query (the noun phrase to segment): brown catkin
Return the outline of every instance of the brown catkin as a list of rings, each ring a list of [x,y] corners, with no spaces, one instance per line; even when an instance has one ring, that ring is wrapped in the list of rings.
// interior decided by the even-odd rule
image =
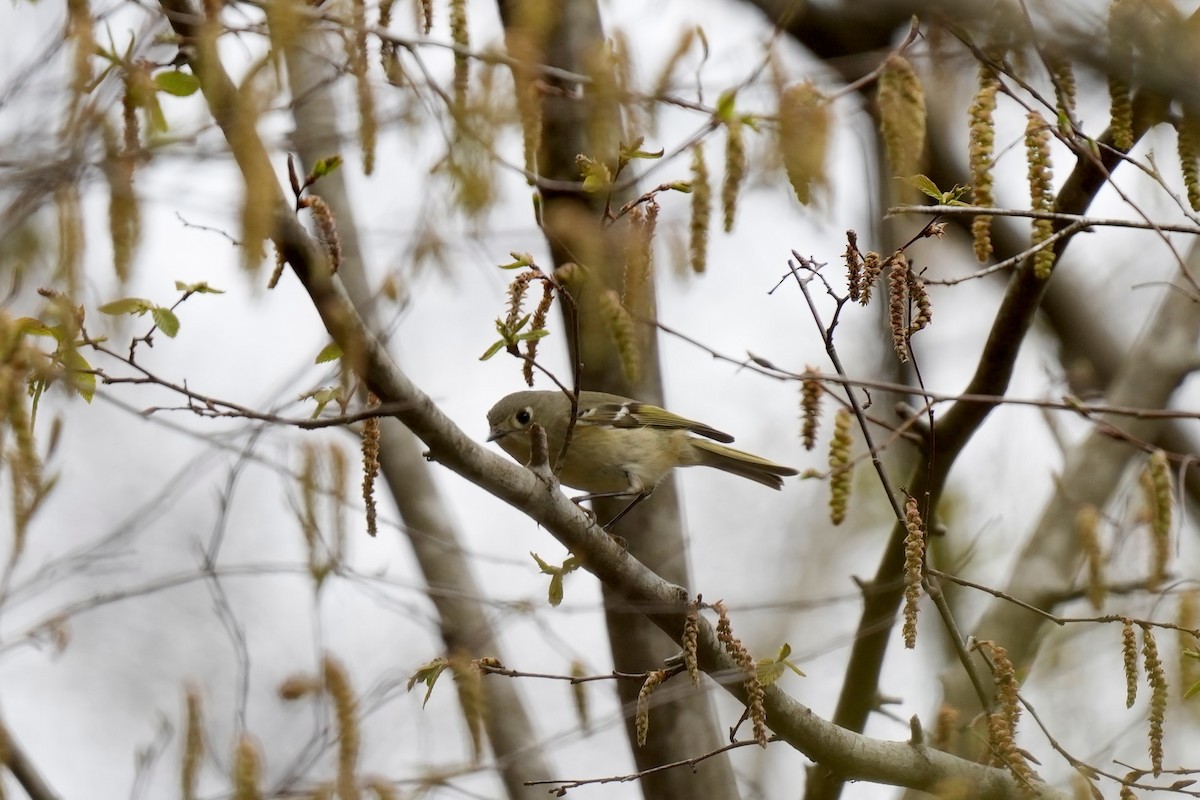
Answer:
[[[904,574],[904,583],[903,636],[906,648],[915,649],[917,634],[917,614],[922,582],[925,551],[925,537],[924,526],[916,498],[911,496],[906,499],[905,506],[906,528]]]
[[[654,691],[666,678],[667,674],[665,670],[650,671],[639,692],[636,704],[635,723],[637,743],[639,747],[645,746],[649,728],[649,700]]]
[[[734,117],[725,123],[726,135],[725,171],[721,194],[724,230],[727,234],[732,231],[735,220],[738,197],[747,172],[747,160],[744,137],[744,124],[740,118]]]
[[[682,639],[684,663],[693,685],[698,686],[700,681],[700,676],[697,657],[699,618],[701,600],[698,596],[690,605],[686,616]]]
[[[97,51],[97,43],[94,37],[94,18],[88,0],[67,0],[67,34],[73,41],[73,68],[71,85],[73,93],[79,98],[86,94],[93,80],[93,73],[91,60]]]
[[[1079,547],[1085,558],[1087,581],[1087,598],[1095,610],[1102,610],[1106,596],[1105,565],[1104,554],[1100,542],[1099,529],[1101,518],[1099,510],[1090,503],[1080,508],[1076,515],[1075,526]]]
[[[1156,777],[1162,772],[1163,762],[1164,723],[1167,705],[1169,688],[1152,629],[1142,625],[1143,645],[1142,651],[1147,680],[1152,692],[1150,705],[1148,739],[1149,743],[1149,752],[1153,773]]]
[[[908,276],[909,270],[907,260],[902,253],[895,253],[889,261],[888,283],[889,299],[889,326],[891,331],[893,347],[901,363],[909,361],[908,330],[905,318],[908,308]]]
[[[67,294],[75,296],[80,285],[82,260],[86,239],[79,187],[73,183],[66,186],[59,186],[54,193],[56,224],[55,236],[57,243],[55,274],[63,277]]]
[[[1122,646],[1123,664],[1126,686],[1126,708],[1132,708],[1136,700],[1138,685],[1138,655],[1136,634],[1132,620],[1124,617],[1122,631]]]
[[[1200,211],[1200,118],[1194,113],[1185,108],[1181,119],[1177,124],[1177,149],[1189,204],[1193,210]]]
[[[979,642],[980,649],[985,651],[991,660],[996,696],[997,709],[988,716],[989,738],[996,758],[1023,786],[1030,787],[1037,778],[1036,774],[1029,764],[1024,753],[1016,744],[1016,735],[1020,714],[1019,686],[1014,666],[1005,649],[997,643],[987,640]]]
[[[349,500],[346,489],[349,465],[346,453],[341,447],[331,443],[329,449],[330,471],[333,526],[333,541],[327,566],[328,571],[336,571],[343,562],[346,548],[346,533],[345,516],[341,511],[349,506]]]
[[[1068,122],[1073,118],[1076,106],[1077,87],[1074,72],[1070,59],[1063,54],[1053,53],[1046,56],[1046,64],[1055,85],[1056,93],[1056,109],[1059,117]]]
[[[378,127],[376,118],[374,98],[368,72],[366,5],[365,0],[353,0],[350,5],[351,9],[351,27],[353,31],[353,37],[347,40],[348,60],[349,70],[354,79],[359,118],[359,136],[364,174],[369,175],[373,172]]]
[[[820,381],[814,377],[805,377],[802,382],[801,393],[802,427],[802,439],[805,449],[811,451],[815,447],[819,423],[821,394],[822,390]],[[818,373],[816,367],[806,366],[805,375]]]
[[[1050,155],[1050,129],[1040,114],[1035,111],[1028,114],[1025,142],[1032,211],[1050,212],[1054,210],[1053,176]],[[1041,280],[1049,280],[1055,260],[1054,246],[1043,246],[1034,255],[1034,273]],[[1053,221],[1049,219],[1034,219],[1033,224],[1032,245],[1037,245],[1048,240],[1053,233]]]
[[[470,60],[464,51],[470,47],[470,42],[466,0],[450,0],[450,24],[451,40],[458,48],[454,56],[454,75],[453,82],[455,107],[461,111],[466,105],[470,74]]]
[[[522,316],[523,302],[531,282],[536,278],[538,273],[533,270],[527,270],[517,275],[510,283],[507,290],[508,298],[508,311],[503,325],[510,330],[515,330]]]
[[[884,263],[880,255],[874,251],[868,251],[863,258],[863,264],[859,296],[859,304],[865,307],[869,304],[875,285],[884,268]]]
[[[702,144],[696,144],[692,150],[691,173],[691,214],[689,224],[689,260],[692,271],[696,274],[704,274],[707,263],[708,240],[713,199],[708,169]]]
[[[1107,63],[1109,67],[1108,82],[1111,106],[1111,130],[1114,147],[1126,152],[1133,147],[1133,116],[1130,77],[1133,67],[1133,48],[1128,36],[1128,27],[1134,8],[1130,0],[1113,0],[1109,7],[1107,20],[1109,52]]]
[[[969,108],[969,163],[974,205],[981,207],[992,207],[995,203],[993,191],[994,179],[993,173],[995,140],[995,126],[994,115],[1000,83],[996,75],[989,67],[981,66],[977,93]],[[975,255],[980,262],[986,262],[992,254],[991,227],[992,219],[991,215],[980,215],[973,220],[972,229]]]
[[[275,250],[275,261],[274,268],[267,285],[267,289],[274,289],[277,285],[282,276],[286,261],[282,251],[277,248]]]
[[[346,671],[343,665],[331,655],[326,654],[323,661],[323,673],[326,691],[334,708],[338,734],[337,774],[336,781],[339,800],[356,800],[359,796],[357,776],[357,767],[361,737],[357,709],[357,702]]]
[[[119,151],[114,135],[106,127],[105,134],[106,156],[103,169],[109,190],[109,231],[113,254],[114,271],[121,282],[127,281],[130,277],[134,257],[140,235],[140,211],[134,187],[135,156],[127,141],[123,152]]]
[[[1007,725],[1002,712],[993,712],[987,716],[989,742],[995,762],[1009,770],[1018,783],[1027,789],[1031,788],[1036,777],[1017,744],[1014,735]]]
[[[958,710],[952,706],[944,704],[939,709],[937,715],[930,742],[932,748],[946,752],[953,752],[956,748],[958,738],[959,720]]]
[[[1015,736],[1020,716],[1019,686],[1014,665],[1008,656],[1007,650],[997,643],[985,640],[979,643],[981,649],[986,651],[991,660],[996,691],[996,702],[1008,730]]]
[[[610,290],[600,296],[600,311],[614,340],[626,378],[631,382],[637,382],[641,365],[634,322],[628,311],[622,304],[616,291]]]
[[[1151,523],[1151,540],[1152,562],[1147,587],[1152,590],[1158,588],[1167,579],[1167,567],[1170,555],[1170,534],[1172,522],[1172,494],[1170,468],[1167,454],[1159,448],[1151,454],[1148,465],[1149,480],[1152,492],[1151,501],[1152,514]]]
[[[263,795],[260,788],[262,768],[261,757],[257,746],[248,734],[242,734],[235,747],[232,769],[233,800],[262,800]]]
[[[181,797],[185,800],[195,800],[197,779],[204,756],[203,719],[201,698],[198,689],[194,686],[189,686],[185,693],[186,714],[180,777],[181,781]],[[0,758],[0,764],[4,760]]]
[[[747,711],[752,723],[756,741],[763,749],[768,745],[768,738],[764,702],[765,694],[758,672],[757,664],[740,639],[734,636],[726,607],[723,601],[718,601],[712,606],[718,613],[717,635],[718,639],[732,658],[739,664],[744,674],[744,688],[748,697]]]
[[[864,266],[862,256],[858,248],[857,235],[852,229],[846,232],[847,238],[847,245],[844,255],[847,271],[848,295],[850,300],[854,302],[860,302],[862,287],[862,275]]]
[[[660,208],[657,202],[652,199],[643,208],[635,208],[630,214],[624,249],[625,267],[623,275],[621,301],[626,308],[633,309],[638,313],[644,313],[649,310],[648,303],[649,295],[647,291],[654,270],[653,253],[653,242]]]
[[[831,439],[829,455],[830,477],[830,516],[832,524],[839,525],[845,520],[850,492],[852,473],[850,466],[851,431],[852,415],[849,409],[839,408],[835,416],[834,431]]]
[[[331,208],[322,198],[316,195],[309,195],[300,201],[301,207],[309,208],[320,240],[324,246],[329,260],[329,268],[332,273],[337,273],[341,263],[342,255],[341,245],[335,219]]]
[[[1176,634],[1179,653],[1179,668],[1181,691],[1186,692],[1200,681],[1200,659],[1187,653],[1196,651],[1200,646],[1200,635],[1197,631],[1200,627],[1200,589],[1190,588],[1180,591],[1176,625],[1180,626]]]
[[[911,64],[903,56],[893,55],[888,58],[879,77],[877,100],[880,117],[880,125],[891,176],[907,177],[917,172],[924,147],[926,120],[925,98],[921,82]]]
[[[779,144],[783,163],[790,183],[799,201],[806,206],[812,202],[814,189],[826,185],[825,166],[833,120],[827,100],[809,80],[790,85],[781,93],[779,103]]]
[[[377,507],[375,496],[375,482],[380,469],[379,455],[380,449],[380,433],[381,425],[379,417],[373,416],[364,421],[361,443],[363,467],[362,495],[366,511],[367,533],[374,538],[378,531]],[[367,408],[372,409],[380,406],[380,399],[372,392],[367,393]]]
[[[546,330],[548,314],[554,297],[554,287],[552,282],[548,280],[543,280],[543,295],[531,318],[530,330]],[[534,382],[533,367],[537,355],[540,338],[531,338],[525,344],[526,348],[524,356],[523,375],[527,386],[532,387]]]
[[[322,690],[322,684],[313,675],[293,675],[285,679],[278,687],[277,693],[281,700],[291,702],[317,694]]]
[[[906,275],[908,293],[915,308],[915,312],[912,316],[908,329],[908,336],[910,337],[928,326],[932,320],[932,310],[931,301],[925,281],[909,268]]]
[[[386,37],[381,37],[380,44],[380,62],[382,70],[387,80],[398,87],[403,84],[403,70],[398,57],[395,43]],[[396,0],[380,0],[378,7],[377,26],[381,29],[386,31],[391,25],[393,11]]]

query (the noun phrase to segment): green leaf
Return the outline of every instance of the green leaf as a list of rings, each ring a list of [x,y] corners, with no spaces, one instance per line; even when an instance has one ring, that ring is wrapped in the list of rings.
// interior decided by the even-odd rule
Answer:
[[[759,680],[764,684],[770,684],[776,682],[782,675],[785,669],[789,669],[801,677],[806,677],[804,673],[793,663],[789,660],[792,650],[788,643],[784,643],[775,658],[761,658],[756,661],[756,670]]]
[[[342,391],[340,387],[320,387],[309,392],[300,395],[299,400],[313,399],[317,402],[317,406],[311,418],[315,419],[319,417],[330,401],[337,401],[340,405],[342,401]]]
[[[560,571],[559,568],[550,565],[535,553],[531,551],[530,554],[537,564],[540,570],[544,574],[553,575]]]
[[[485,361],[490,359],[506,346],[507,342],[503,339],[501,339],[492,344],[479,359],[481,361]]]
[[[552,575],[548,590],[548,602],[552,607],[556,607],[560,605],[564,597],[563,580],[563,575],[560,571]]]
[[[96,386],[96,376],[90,372],[92,368],[89,362],[75,349],[62,351],[59,355],[59,360],[68,372],[72,386],[86,402],[91,403],[94,397]]]
[[[342,163],[342,157],[339,155],[334,155],[326,158],[320,159],[315,162],[309,177],[310,181],[314,181],[331,173],[340,167]]]
[[[535,341],[548,336],[550,332],[544,329],[536,329],[519,334],[516,338],[519,341]]]
[[[159,306],[152,309],[151,314],[158,329],[168,337],[173,339],[177,334],[180,327],[179,319],[171,309]]]
[[[98,308],[101,313],[112,315],[142,315],[156,307],[151,301],[134,297],[120,299],[103,305]]]
[[[669,184],[669,188],[674,191],[687,194],[692,193],[693,189],[692,183],[689,181],[676,181]]]
[[[179,97],[186,97],[195,93],[200,87],[199,81],[194,75],[177,70],[160,72],[154,76],[154,83],[158,91]]]
[[[716,118],[723,122],[733,122],[737,89],[728,89],[720,95],[717,104],[715,114]]]
[[[22,334],[29,334],[37,336],[49,336],[57,339],[60,336],[51,328],[36,318],[25,317],[17,319],[17,329]]]
[[[903,179],[904,182],[931,198],[940,202],[944,199],[942,192],[930,178],[923,174],[919,174]]]
[[[619,163],[623,167],[630,161],[634,159],[656,159],[660,158],[664,155],[665,151],[663,148],[656,152],[641,149],[644,141],[644,137],[639,137],[634,141],[627,145],[622,145],[619,154]]]
[[[443,658],[438,658],[419,667],[409,678],[407,684],[407,690],[411,692],[417,683],[423,683],[428,687],[422,704],[424,708],[438,679],[448,666],[448,662]]]
[[[510,256],[514,258],[514,262],[506,264],[499,265],[501,269],[508,270],[516,269],[524,267],[532,267],[535,263],[532,255],[528,253],[518,252],[510,252]]]
[[[1184,695],[1184,699],[1188,699],[1200,693],[1200,680],[1189,688],[1187,690]]]
[[[185,292],[191,294],[223,294],[225,290],[220,290],[209,286],[207,282],[203,281],[189,284],[179,281],[175,281],[175,288],[179,291]]]
[[[612,175],[607,165],[594,159],[581,155],[576,160],[583,178],[582,187],[587,192],[594,193],[603,191],[612,185]]]
[[[343,352],[339,345],[335,342],[331,342],[322,349],[316,357],[315,363],[318,364],[334,361],[342,357]]]

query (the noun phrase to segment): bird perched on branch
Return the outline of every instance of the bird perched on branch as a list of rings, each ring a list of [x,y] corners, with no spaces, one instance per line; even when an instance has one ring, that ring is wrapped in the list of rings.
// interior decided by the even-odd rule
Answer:
[[[516,461],[527,465],[531,458],[530,427],[537,422],[547,433],[549,462],[562,484],[587,492],[574,502],[602,498],[629,498],[633,501],[610,523],[615,522],[649,494],[675,467],[706,466],[729,472],[776,489],[782,489],[783,477],[799,474],[797,470],[718,443],[731,443],[735,437],[701,423],[681,417],[656,406],[608,393],[580,391],[577,414],[571,441],[560,466],[558,462],[570,420],[571,398],[562,391],[522,391],[508,395],[495,404],[487,415],[490,427],[488,441],[494,441]]]

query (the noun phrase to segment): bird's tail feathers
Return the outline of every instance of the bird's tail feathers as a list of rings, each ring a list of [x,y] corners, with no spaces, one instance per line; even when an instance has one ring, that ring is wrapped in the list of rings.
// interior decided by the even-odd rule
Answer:
[[[797,475],[799,470],[781,465],[761,457],[707,440],[693,439],[692,444],[699,451],[700,457],[699,465],[716,468],[765,485],[778,490],[783,486],[783,477]]]

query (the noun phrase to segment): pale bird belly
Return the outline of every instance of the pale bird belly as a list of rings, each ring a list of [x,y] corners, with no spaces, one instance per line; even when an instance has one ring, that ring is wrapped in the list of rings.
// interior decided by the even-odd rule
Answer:
[[[630,476],[635,476],[645,490],[653,489],[675,466],[696,464],[687,432],[645,428],[623,429],[594,427],[579,425],[576,430],[559,476],[560,482],[567,486],[591,493],[619,492],[631,487]]]

